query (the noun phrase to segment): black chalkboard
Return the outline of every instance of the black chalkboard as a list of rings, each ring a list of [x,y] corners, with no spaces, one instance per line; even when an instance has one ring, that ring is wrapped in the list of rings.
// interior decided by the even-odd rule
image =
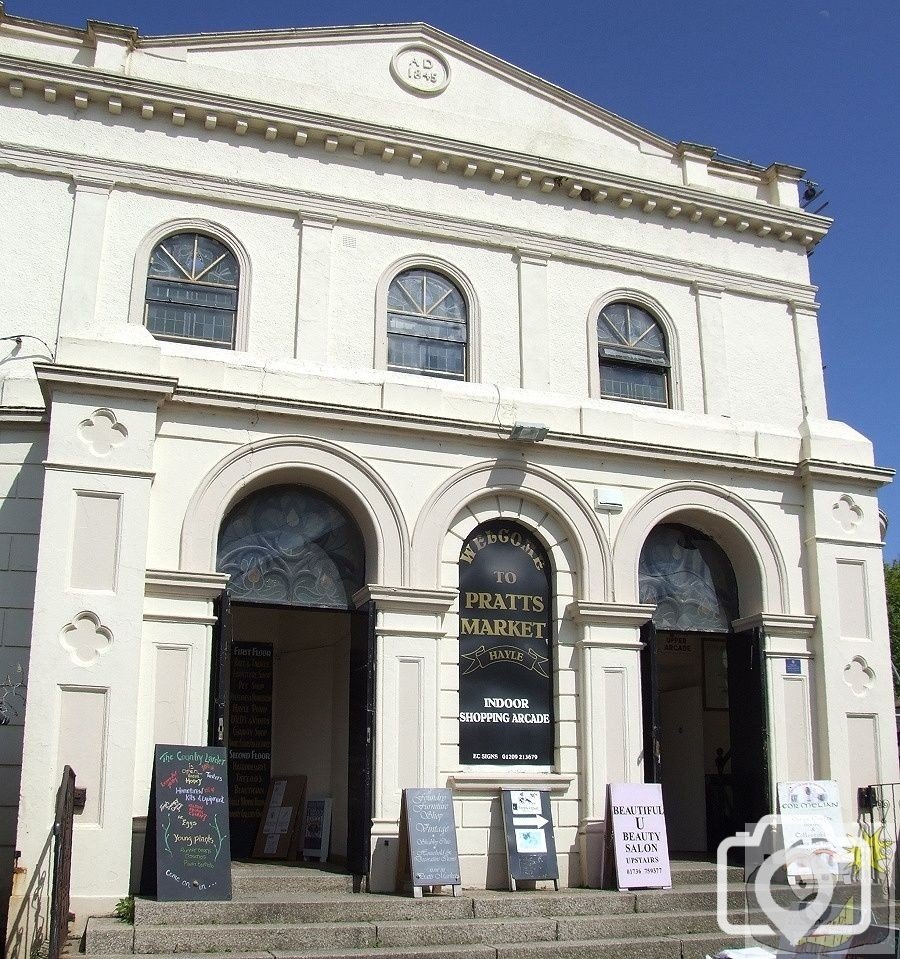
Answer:
[[[453,802],[451,790],[444,788],[405,788],[402,795],[400,831],[400,847],[398,863],[399,880],[398,884],[401,888],[409,882],[416,896],[421,896],[421,886],[454,886],[454,895],[458,895],[461,882]]]
[[[156,833],[157,899],[167,901],[196,900],[231,900],[231,860],[229,836],[227,760],[225,748],[176,745],[156,745],[152,794]]]
[[[557,890],[559,877],[549,791],[537,789],[522,789],[512,790],[502,789],[501,794],[508,861],[508,870],[511,888],[515,891],[517,881],[552,880]]]

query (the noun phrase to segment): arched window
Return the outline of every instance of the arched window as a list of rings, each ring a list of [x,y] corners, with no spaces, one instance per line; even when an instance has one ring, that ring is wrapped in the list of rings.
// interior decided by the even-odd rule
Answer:
[[[631,303],[619,301],[607,305],[600,311],[597,322],[598,353],[600,377],[600,394],[603,398],[621,400],[661,406],[669,406],[669,372],[670,364],[665,335],[659,322],[646,310]]]
[[[414,268],[399,273],[390,284],[387,301],[388,369],[462,380],[467,377],[468,319],[466,301],[457,286],[442,274],[428,269]]]
[[[144,321],[148,330],[157,338],[234,348],[239,279],[239,267],[234,254],[219,240],[195,231],[171,235],[156,245],[151,253],[147,277]]]

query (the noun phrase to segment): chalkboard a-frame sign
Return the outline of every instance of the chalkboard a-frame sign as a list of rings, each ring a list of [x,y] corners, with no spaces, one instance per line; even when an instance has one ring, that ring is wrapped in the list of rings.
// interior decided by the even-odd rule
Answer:
[[[460,896],[461,883],[452,792],[445,788],[405,788],[402,795],[400,827],[400,844],[397,872],[397,885],[400,892],[411,885],[414,898],[421,898],[423,887],[452,886],[454,896]]]
[[[160,901],[231,900],[231,859],[229,837],[227,755],[225,747],[170,745],[156,745],[151,798],[156,837],[156,895]]]
[[[519,881],[552,880],[557,891],[559,887],[559,876],[549,790],[543,789],[501,789],[501,796],[507,852],[510,887],[515,892]]]

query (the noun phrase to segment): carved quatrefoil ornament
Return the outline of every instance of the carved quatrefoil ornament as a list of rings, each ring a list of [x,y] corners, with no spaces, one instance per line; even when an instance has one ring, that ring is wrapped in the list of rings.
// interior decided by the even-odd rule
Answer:
[[[844,681],[856,696],[863,697],[873,685],[875,677],[875,672],[868,664],[864,657],[856,655],[844,669]]]
[[[856,528],[862,520],[863,516],[863,510],[856,504],[851,496],[845,494],[839,498],[832,509],[832,513],[835,520],[842,528],[846,532],[850,532]]]
[[[96,456],[106,456],[116,447],[122,444],[127,437],[128,431],[117,419],[114,413],[107,409],[97,409],[86,419],[79,424],[78,431],[80,437]]]
[[[60,642],[76,665],[87,667],[96,663],[102,654],[106,652],[113,643],[113,633],[106,627],[101,625],[99,618],[91,612],[82,612],[75,616],[71,622],[64,626],[60,634]]]

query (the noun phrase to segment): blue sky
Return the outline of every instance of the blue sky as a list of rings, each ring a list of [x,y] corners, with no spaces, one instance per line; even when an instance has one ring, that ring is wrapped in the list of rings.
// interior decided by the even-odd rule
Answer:
[[[874,440],[878,465],[900,466],[900,436],[897,429],[900,332],[895,301],[900,273],[900,226],[892,221],[900,206],[894,176],[900,174],[900,2],[894,0],[629,0],[551,4],[529,0],[450,0],[444,3],[334,0],[327,4],[232,0],[195,4],[165,0],[148,3],[102,0],[7,0],[7,13],[81,26],[89,18],[131,24],[150,34],[326,24],[426,21],[591,100],[666,137],[709,144],[730,155],[764,164],[778,160],[802,167],[823,187],[835,225],[810,260],[813,282],[819,286],[820,326],[831,417],[848,422]],[[891,518],[886,557],[900,557],[900,481],[880,492],[881,504]]]

